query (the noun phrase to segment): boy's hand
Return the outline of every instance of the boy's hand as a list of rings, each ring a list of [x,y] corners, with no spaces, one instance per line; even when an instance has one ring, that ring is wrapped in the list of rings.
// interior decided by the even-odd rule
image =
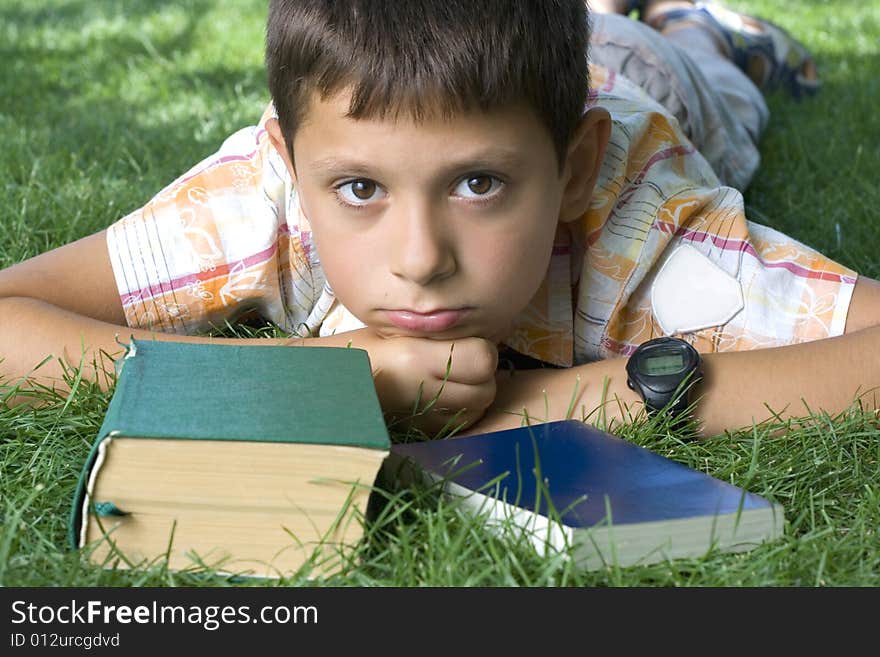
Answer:
[[[354,346],[363,346],[369,351],[377,392],[383,409],[391,418],[398,419],[406,426],[414,426],[432,437],[445,428],[466,427],[477,421],[495,398],[496,388],[495,374],[498,362],[497,346],[484,338],[471,337],[453,340],[440,340],[412,337],[396,337],[384,338],[367,329],[358,330],[358,339],[353,341]]]

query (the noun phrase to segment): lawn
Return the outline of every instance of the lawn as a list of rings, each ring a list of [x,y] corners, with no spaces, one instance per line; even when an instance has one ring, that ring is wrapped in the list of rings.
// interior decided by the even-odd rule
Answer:
[[[228,134],[257,120],[267,100],[262,63],[264,0],[0,0],[0,268],[103,228],[138,205],[194,163],[213,152]],[[560,557],[540,559],[525,541],[497,537],[429,491],[397,492],[337,577],[308,580],[309,572],[280,582],[289,585],[470,586],[877,586],[880,582],[880,435],[872,416],[856,408],[834,418],[804,409],[805,420],[762,425],[695,443],[639,423],[615,429],[626,438],[785,505],[787,522],[784,538],[744,554],[708,556],[650,566],[581,573]],[[799,35],[817,55],[825,85],[818,97],[798,103],[780,95],[770,97],[772,120],[763,143],[764,161],[746,196],[750,217],[787,233],[868,276],[879,278],[880,122],[875,103],[880,93],[880,4],[850,0],[785,2],[739,0],[731,5],[770,17]],[[0,586],[229,585],[230,579],[203,568],[176,574],[160,568],[118,572],[93,567],[65,544],[69,505],[80,469],[107,407],[108,394],[83,384],[69,397],[46,395],[39,410],[0,409]],[[0,397],[12,390],[0,382]]]

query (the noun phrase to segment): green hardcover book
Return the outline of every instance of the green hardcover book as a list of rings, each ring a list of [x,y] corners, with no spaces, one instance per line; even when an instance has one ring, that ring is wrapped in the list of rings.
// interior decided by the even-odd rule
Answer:
[[[89,548],[92,562],[119,567],[141,566],[166,559],[170,569],[185,569],[201,563],[221,571],[273,578],[293,572],[308,560],[323,570],[331,570],[339,553],[362,537],[362,521],[371,487],[391,444],[375,389],[367,351],[345,348],[214,345],[132,340],[119,366],[116,387],[101,428],[82,471],[72,506],[69,538],[76,548]]]

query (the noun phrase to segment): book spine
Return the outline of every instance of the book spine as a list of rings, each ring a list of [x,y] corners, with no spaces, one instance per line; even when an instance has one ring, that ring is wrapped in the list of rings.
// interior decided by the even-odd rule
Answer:
[[[73,497],[68,526],[68,542],[71,548],[78,550],[82,526],[89,520],[84,515],[84,503],[87,496],[87,489],[90,476],[98,454],[99,447],[107,436],[113,433],[121,418],[131,386],[130,382],[137,377],[137,372],[140,368],[140,361],[137,357],[137,344],[132,339],[125,354],[117,363],[116,371],[117,377],[114,390],[99,432],[94,440],[79,477]]]

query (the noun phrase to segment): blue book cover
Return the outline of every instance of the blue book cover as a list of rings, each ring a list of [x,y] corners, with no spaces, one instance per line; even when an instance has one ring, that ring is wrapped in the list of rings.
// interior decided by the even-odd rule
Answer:
[[[529,530],[538,548],[575,546],[574,556],[587,567],[652,563],[670,558],[698,556],[712,550],[743,551],[781,535],[784,521],[782,506],[577,420],[567,420],[460,438],[393,445],[389,468],[414,463],[423,476],[443,484],[445,491],[467,501],[469,508],[485,512],[488,519]]]

